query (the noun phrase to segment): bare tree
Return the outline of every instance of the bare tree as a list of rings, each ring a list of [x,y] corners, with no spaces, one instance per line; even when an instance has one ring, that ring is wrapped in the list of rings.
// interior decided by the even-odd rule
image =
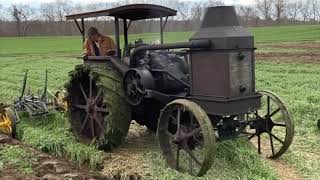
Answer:
[[[54,3],[43,3],[40,5],[40,9],[39,9],[41,14],[44,19],[52,23],[56,20],[56,19],[55,9],[56,7]]]
[[[221,6],[225,5],[224,0],[208,0],[208,5],[211,6]]]
[[[292,21],[296,21],[301,10],[302,2],[297,0],[292,0],[286,4],[286,11],[288,18]]]
[[[16,24],[17,35],[20,36],[25,36],[27,31],[29,27],[29,23],[28,22],[33,14],[34,14],[34,10],[28,5],[21,5],[23,4],[18,5],[12,4],[11,7],[9,7],[8,11],[12,19]]]
[[[285,4],[285,0],[274,0],[275,14],[277,23],[279,24],[281,21],[282,17],[284,14]]]
[[[247,6],[240,6],[238,9],[238,13],[241,17],[246,25],[247,24],[248,24],[251,19],[255,17],[255,11],[253,7]]]
[[[4,14],[2,12],[2,4],[0,4],[0,14]],[[0,21],[2,21],[2,16],[0,16]]]
[[[300,10],[303,20],[303,22],[305,22],[309,20],[311,16],[310,0],[307,0],[309,1],[303,3]]]
[[[62,27],[64,19],[65,21],[65,16],[71,13],[72,8],[71,6],[71,2],[68,0],[57,0],[53,3],[55,3],[55,11],[56,17],[59,23],[59,30],[60,34],[62,31]]]
[[[312,18],[312,20],[315,24],[316,23],[319,16],[319,11],[320,11],[319,7],[320,9],[320,4],[319,0],[312,0],[308,1],[310,2],[310,8],[311,8],[310,10]]]
[[[272,20],[273,9],[272,4],[273,6],[273,0],[256,0],[256,7],[261,16],[266,20]]]

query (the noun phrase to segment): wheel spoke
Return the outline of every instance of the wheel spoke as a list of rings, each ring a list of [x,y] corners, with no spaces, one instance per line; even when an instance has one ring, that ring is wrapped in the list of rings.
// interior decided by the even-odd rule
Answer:
[[[193,112],[189,112],[190,122],[190,126],[192,126],[193,125],[194,117],[192,113]]]
[[[81,134],[84,129],[85,125],[86,125],[89,118],[89,114],[87,114],[82,124],[80,131]]]
[[[270,135],[277,140],[283,144],[285,143],[279,138],[270,132],[269,133]]]
[[[84,98],[85,98],[86,102],[88,101],[87,95],[86,94],[81,83],[79,83],[80,89]]]
[[[270,118],[276,114],[282,109],[279,108],[277,109],[270,114],[269,117]]]
[[[177,122],[177,132],[175,133],[179,133],[180,129],[180,125],[181,115],[181,110],[179,109],[177,109],[177,114],[176,118]]]
[[[176,168],[178,171],[179,167],[179,163],[180,149],[178,144],[177,148],[176,157]]]
[[[92,138],[96,137],[95,136],[94,127],[93,121],[90,117],[90,126]]]
[[[275,155],[273,141],[272,137],[269,132],[270,144],[272,152],[272,155]]]
[[[102,89],[100,88],[98,92],[96,98],[95,96],[94,102],[96,102],[101,95],[102,93]]]
[[[200,132],[201,130],[200,126],[199,128],[194,129],[189,133],[185,134],[182,138],[183,139],[187,139]]]
[[[95,108],[97,112],[108,113],[109,113],[107,110],[101,107],[97,107]]]
[[[286,124],[274,123],[273,121],[273,125],[276,126],[286,127]]]
[[[92,119],[94,119],[97,124],[98,124],[99,128],[100,131],[99,131],[101,135],[101,132],[104,132],[105,131],[104,128],[99,120],[95,117]]]
[[[258,153],[261,154],[261,143],[260,134],[256,136],[258,136]]]
[[[247,138],[249,139],[247,140],[250,140],[255,136],[258,134],[253,134]]]
[[[267,100],[267,115],[269,118],[270,112],[270,97],[268,95]]]
[[[202,166],[201,162],[200,162],[190,150],[191,149],[185,148],[184,149],[190,156],[198,165]]]
[[[93,97],[92,96],[92,76],[89,76],[90,81],[89,84],[90,82],[89,89],[89,98]]]
[[[85,105],[75,104],[71,105],[76,108],[86,110],[87,108],[87,106]]]

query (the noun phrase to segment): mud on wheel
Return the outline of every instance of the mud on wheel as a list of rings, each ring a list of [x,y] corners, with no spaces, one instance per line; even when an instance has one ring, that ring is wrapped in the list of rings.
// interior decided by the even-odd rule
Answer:
[[[70,79],[69,83],[66,84],[68,107],[70,115],[70,123],[75,135],[81,140],[85,142],[90,142],[95,141],[98,147],[105,150],[110,150],[120,145],[126,137],[129,127],[131,119],[131,112],[130,107],[125,100],[122,85],[122,80],[120,75],[112,66],[108,61],[103,63],[77,65],[75,70],[69,73]]]
[[[250,122],[250,130],[247,131],[251,134],[249,138],[254,144],[255,142],[259,153],[264,155],[270,158],[277,158],[287,151],[292,142],[294,134],[294,122],[292,117],[288,110],[285,106],[283,102],[280,98],[276,96],[272,93],[267,91],[262,91],[258,92],[262,95],[261,102],[262,104],[260,109],[249,115],[249,119],[255,119]]]
[[[160,116],[158,124],[158,136],[160,147],[168,165],[168,166],[181,172],[186,172],[194,176],[202,176],[209,170],[213,162],[213,158],[216,148],[215,134],[210,119],[202,108],[193,102],[183,99],[179,99],[171,102],[164,108]]]

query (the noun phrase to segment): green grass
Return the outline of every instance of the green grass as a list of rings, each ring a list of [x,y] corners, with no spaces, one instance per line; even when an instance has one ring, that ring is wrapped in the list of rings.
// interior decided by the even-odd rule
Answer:
[[[40,37],[12,38],[0,38],[0,55],[13,56],[25,55],[34,54],[43,54],[55,56],[62,56],[66,54],[80,55],[79,50],[81,53],[82,47],[82,42],[80,36],[75,36],[71,37]],[[297,26],[266,27],[250,28],[249,31],[252,32],[255,37],[255,41],[257,44],[264,43],[280,42],[315,41],[320,41],[320,25],[301,25]],[[188,41],[189,36],[192,36],[192,32],[167,32],[164,36],[165,42],[179,42]],[[154,42],[160,38],[158,33],[149,33],[145,34],[138,34],[129,36],[129,41],[133,43],[135,39],[141,38],[146,42]]]
[[[278,175],[271,167],[269,163],[265,161],[256,153],[256,149],[245,139],[236,139],[238,140],[227,141],[218,144],[218,149],[214,157],[213,167],[208,171],[206,175],[198,179],[208,180],[215,179],[219,179],[223,180],[228,179],[239,179],[262,180],[279,179]],[[179,173],[171,169],[166,168],[165,162],[159,152],[155,151],[156,152],[148,152],[147,157],[152,160],[153,165],[154,163],[152,178],[157,179],[157,177],[161,177],[160,179],[176,179],[187,180],[195,178],[186,174]]]
[[[37,161],[36,157],[31,154],[24,149],[20,147],[17,145],[7,145],[3,147],[0,147],[0,175],[3,168],[12,166],[18,168],[24,173],[29,174],[33,172],[32,168],[33,164]]]
[[[59,113],[54,113],[44,118],[39,118],[35,119],[23,118],[21,120],[18,124],[17,129],[18,138],[26,142],[30,145],[38,149],[48,153],[56,155],[56,156],[68,158],[75,162],[79,165],[85,165],[89,166],[93,170],[98,170],[104,159],[104,152],[98,150],[92,145],[86,145],[77,141],[73,135],[70,129],[69,124],[65,116]]]
[[[261,90],[271,90],[284,99],[295,120],[296,126],[296,132],[293,144],[289,151],[282,158],[297,169],[299,173],[308,178],[313,179],[320,177],[320,137],[315,125],[320,113],[320,64],[304,64],[269,62],[258,61],[256,67],[256,78],[257,88]],[[28,38],[0,38],[0,101],[10,102],[19,95],[23,72],[23,69],[29,69],[29,80],[31,88],[36,92],[42,89],[45,68],[49,70],[49,90],[53,92],[61,87],[68,79],[68,71],[72,70],[76,64],[83,63],[72,57],[81,54],[81,39],[77,37],[32,37]],[[103,157],[100,152],[93,147],[84,145],[76,141],[70,132],[65,116],[56,113],[49,117],[33,121],[25,119],[18,125],[20,138],[33,146],[60,156],[66,155],[80,164],[87,163],[93,167],[97,166]],[[261,158],[250,144],[242,140],[235,140],[219,144],[214,164],[208,173],[203,179],[278,179],[277,173],[270,168],[270,164]],[[320,25],[315,26],[292,26],[257,28],[249,29],[255,36],[255,41],[257,45],[263,44],[261,51],[265,52],[272,51],[290,52],[294,50],[266,48],[267,43],[313,41],[320,41]],[[147,151],[145,157],[150,163],[154,179],[191,179],[189,175],[180,174],[170,169],[166,168],[158,150]],[[186,41],[193,32],[174,33],[165,33],[165,42]],[[147,43],[158,39],[158,34],[141,34],[129,36],[131,41],[137,38],[145,38]]]

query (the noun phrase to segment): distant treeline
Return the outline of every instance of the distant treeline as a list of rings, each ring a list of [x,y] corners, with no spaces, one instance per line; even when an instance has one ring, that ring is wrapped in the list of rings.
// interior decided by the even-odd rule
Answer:
[[[65,15],[77,12],[90,11],[101,9],[105,9],[132,3],[146,3],[163,5],[178,10],[178,16],[169,19],[165,31],[191,31],[199,28],[203,14],[206,7],[212,6],[225,5],[223,0],[178,1],[170,0],[121,0],[117,3],[90,3],[86,5],[76,4],[69,0],[56,0],[55,2],[43,3],[36,7],[26,4],[12,4],[8,7],[4,7],[0,5],[0,36],[49,36],[76,35],[80,35],[74,22],[69,22],[65,21]],[[241,24],[245,26],[266,26],[279,25],[302,24],[315,24],[320,22],[320,0],[256,0],[252,6],[235,5]],[[159,32],[159,21],[155,20],[148,20],[146,21],[133,22],[130,28],[130,33]],[[94,18],[86,22],[86,27],[92,26],[96,26],[103,32],[107,34],[113,34],[114,31],[113,20],[109,18]]]

